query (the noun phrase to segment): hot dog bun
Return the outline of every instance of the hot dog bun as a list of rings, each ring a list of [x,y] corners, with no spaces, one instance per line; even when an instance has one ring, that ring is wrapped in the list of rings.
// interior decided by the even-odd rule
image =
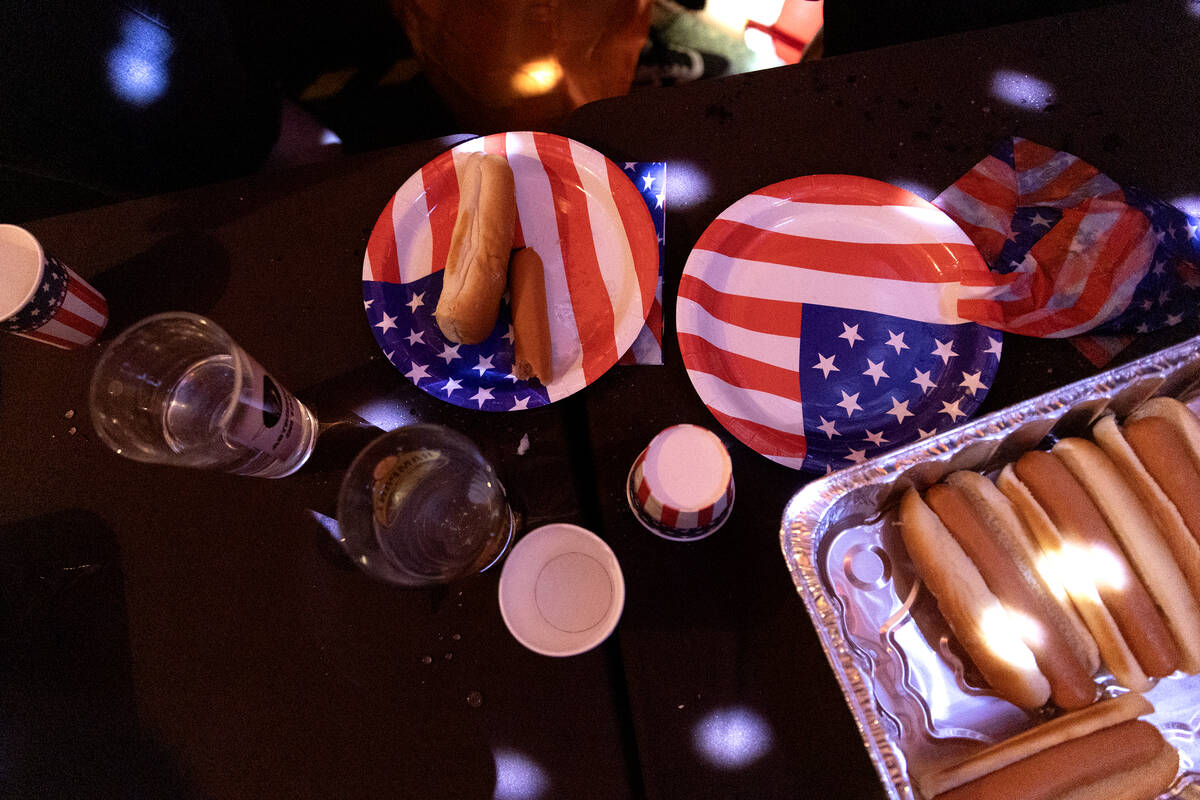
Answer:
[[[1032,568],[1037,578],[1037,590],[1049,596],[1051,602],[1046,613],[1049,623],[1059,630],[1090,675],[1099,669],[1101,662],[1098,646],[1083,622],[1069,597],[1058,573],[1048,567],[1044,554],[1033,535],[1011,502],[992,481],[979,473],[964,470],[952,474],[946,480],[966,494],[993,530],[1018,554],[1014,556]]]
[[[1175,665],[1190,673],[1200,672],[1200,609],[1166,543],[1135,494],[1112,462],[1097,445],[1083,438],[1062,439],[1053,447],[1053,453],[1062,460],[1087,491],[1102,513],[1110,528],[1120,542],[1131,564],[1160,610],[1174,638],[1181,657],[1175,660]],[[1166,662],[1162,667],[1153,667],[1139,659],[1148,675],[1165,675]]]
[[[944,483],[933,486],[925,494],[925,501],[976,566],[988,587],[1004,606],[1019,621],[1018,634],[1034,655],[1037,665],[1050,684],[1052,702],[1061,708],[1074,709],[1090,705],[1095,699],[1097,688],[1086,665],[1087,659],[1073,639],[1066,616],[1038,575],[1033,560],[1027,557],[1016,533],[1001,523],[999,515],[985,513],[990,507],[971,474],[953,475]],[[968,485],[975,493],[970,495],[959,486]]]
[[[1103,700],[1089,707],[1060,716],[982,750],[957,764],[918,778],[919,787],[928,798],[947,792],[1044,750],[1070,740],[1153,712],[1153,706],[1139,693],[1128,693],[1111,699]]]
[[[1171,634],[1092,497],[1057,456],[1045,452],[1035,451],[1024,454],[1001,478],[1000,486],[1023,512],[1049,557],[1062,565],[1064,580],[1099,647],[1105,663],[1123,685],[1138,692],[1149,688],[1148,675],[1161,676],[1172,672],[1178,661],[1178,652]]]
[[[1044,705],[1050,697],[1050,684],[1039,668],[1033,654],[1017,633],[1019,627],[989,588],[975,565],[938,517],[915,489],[910,489],[902,498],[900,506],[900,530],[903,541],[918,573],[937,601],[938,607],[956,637],[991,688],[1002,697],[1021,707],[1032,709]]]
[[[523,248],[514,252],[509,268],[509,287],[514,329],[514,348],[515,352],[514,373],[519,379],[526,380],[537,378],[544,386],[552,380],[552,361],[551,338],[545,289],[543,263],[537,253],[531,248]]]
[[[516,216],[515,182],[512,171],[505,158],[490,154],[472,153],[464,161],[459,172],[459,205],[444,271],[442,291],[435,312],[435,318],[442,333],[451,341],[475,345],[487,338],[495,326],[506,282]]]
[[[1105,416],[1093,426],[1093,437],[1122,473],[1154,520],[1160,533],[1166,541],[1195,598],[1200,599],[1200,544],[1177,508],[1145,466],[1112,416]],[[1178,447],[1178,439],[1173,449]]]
[[[1147,722],[1132,719],[1069,738],[941,794],[935,795],[935,800],[1071,800],[1126,798],[1130,800],[1152,800],[1170,786],[1178,770],[1178,754],[1163,738],[1160,732]]]

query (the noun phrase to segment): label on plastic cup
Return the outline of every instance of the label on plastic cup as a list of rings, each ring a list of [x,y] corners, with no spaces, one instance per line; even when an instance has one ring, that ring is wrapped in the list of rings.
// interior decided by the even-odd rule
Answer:
[[[229,439],[248,448],[259,451],[260,455],[237,471],[241,474],[254,475],[266,470],[278,462],[288,460],[290,456],[305,444],[305,427],[299,423],[300,409],[299,401],[283,388],[253,359],[246,355],[249,368],[246,372],[242,403],[227,433]]]

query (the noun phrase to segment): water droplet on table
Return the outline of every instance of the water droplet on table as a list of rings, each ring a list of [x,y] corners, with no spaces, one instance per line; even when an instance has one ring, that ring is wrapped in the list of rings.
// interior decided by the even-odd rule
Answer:
[[[457,633],[454,633],[451,638],[455,641],[457,641],[461,640],[461,634]]]
[[[74,409],[70,409],[64,413],[64,418],[70,420],[74,417],[75,413]]]
[[[466,700],[469,707],[477,708],[481,707],[483,703],[483,695],[478,691],[472,691],[467,694]]]
[[[446,652],[444,656],[445,660],[452,660],[453,656],[453,652]]]
[[[430,655],[423,655],[420,661],[424,664],[431,664],[433,659]]]
[[[68,434],[73,435],[77,434],[77,429],[74,425],[67,430]]]

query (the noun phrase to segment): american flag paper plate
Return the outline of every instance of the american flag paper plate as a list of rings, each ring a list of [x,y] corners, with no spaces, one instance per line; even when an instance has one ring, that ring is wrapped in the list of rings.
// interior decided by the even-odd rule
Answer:
[[[994,379],[1001,352],[1001,333],[957,317],[960,265],[984,265],[973,243],[946,214],[910,192],[877,180],[847,175],[818,175],[792,179],[768,186],[733,203],[705,230],[686,261],[675,314],[681,352],[693,386],[716,419],[743,443],[772,460],[792,468],[828,472],[960,423],[978,408]]]
[[[369,238],[363,265],[363,298],[369,325],[384,354],[410,381],[429,394],[459,406],[490,411],[519,410],[544,405],[579,391],[612,367],[640,334],[654,303],[659,271],[659,238],[644,199],[621,168],[596,151],[568,138],[545,133],[507,132],[467,141],[436,157],[403,184],[383,210]],[[511,316],[506,299],[495,330],[479,345],[457,345],[445,339],[433,318],[458,205],[457,169],[473,151],[505,155],[514,173],[518,211],[513,248],[533,247],[544,261],[555,377],[547,385],[514,377]]]

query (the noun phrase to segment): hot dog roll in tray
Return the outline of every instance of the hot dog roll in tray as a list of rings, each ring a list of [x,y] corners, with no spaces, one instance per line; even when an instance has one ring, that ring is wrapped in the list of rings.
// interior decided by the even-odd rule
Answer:
[[[890,798],[922,798],[916,777],[950,767],[985,747],[1032,728],[1059,712],[1050,707],[1028,712],[1000,698],[986,684],[953,635],[934,598],[916,574],[897,527],[900,502],[908,488],[923,491],[957,470],[974,470],[996,479],[1002,467],[1029,450],[1046,449],[1062,437],[1087,436],[1094,422],[1109,414],[1122,421],[1147,399],[1158,396],[1175,397],[1200,412],[1200,336],[1122,366],[1028,400],[807,484],[794,495],[784,511],[780,536],[782,553],[863,737],[864,744]],[[1179,753],[1180,771],[1170,796],[1200,796],[1200,676],[1179,672],[1157,680],[1143,693],[1155,711],[1146,718]],[[1101,696],[1118,695],[1126,690],[1104,665],[1096,675]]]

